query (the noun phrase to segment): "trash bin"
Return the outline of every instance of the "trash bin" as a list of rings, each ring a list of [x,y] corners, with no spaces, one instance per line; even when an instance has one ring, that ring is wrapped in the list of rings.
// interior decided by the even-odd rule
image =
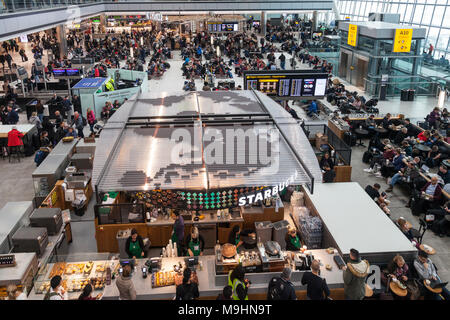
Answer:
[[[411,89],[409,90],[408,91],[408,101],[414,101],[415,91],[416,90]]]
[[[289,224],[290,223],[286,220],[282,220],[272,224],[273,226],[272,240],[278,242],[283,250],[286,248],[286,243],[285,238]]]
[[[402,89],[401,92],[401,101],[408,101],[408,90],[406,89]]]
[[[272,239],[272,231],[273,227],[272,222],[268,221],[264,221],[262,222],[255,222],[255,227],[257,239],[258,243],[259,241],[263,243],[273,240]]]
[[[127,240],[131,235],[131,229],[127,229],[123,230],[119,230],[116,235],[116,237],[118,245],[120,255],[120,259],[128,259],[128,255],[125,249],[125,245]]]
[[[82,217],[85,213],[86,208],[85,205],[87,200],[85,196],[82,197],[75,198],[75,199],[72,203],[72,208],[73,206],[75,215]]]

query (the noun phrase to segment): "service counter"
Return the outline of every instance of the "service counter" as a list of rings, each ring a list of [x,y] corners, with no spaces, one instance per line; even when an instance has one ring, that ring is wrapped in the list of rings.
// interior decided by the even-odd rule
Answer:
[[[199,287],[200,299],[216,299],[217,295],[222,292],[224,286],[227,285],[227,275],[216,275],[215,270],[215,255],[199,256],[199,264],[197,267],[197,275],[199,282]],[[141,267],[146,263],[146,259],[138,259],[135,271],[132,278],[136,291],[138,300],[174,299],[176,291],[175,285],[163,287],[152,288],[152,282],[151,275],[144,279],[142,275]],[[343,283],[342,272],[333,261],[333,255],[328,254],[325,250],[311,250],[312,254],[321,261],[322,265],[331,264],[333,269],[329,271],[322,267],[321,274],[326,280],[331,292],[332,299],[343,299]],[[249,299],[266,299],[268,284],[271,278],[275,276],[279,276],[280,272],[268,272],[264,273],[247,273],[246,276],[252,283],[248,291]],[[306,295],[306,286],[301,285],[301,280],[302,276],[305,271],[293,271],[291,276],[298,298],[304,299]],[[110,285],[106,285],[104,292],[103,299],[110,300],[118,300],[119,294],[117,287],[113,279]],[[184,257],[178,257],[174,258],[162,258],[161,271],[173,271],[173,266],[180,262],[184,265]]]
[[[167,245],[170,240],[175,220],[171,218],[165,220],[162,216],[158,216],[157,220],[151,222],[137,223],[105,224],[99,224],[98,218],[95,219],[96,239],[98,252],[119,252],[116,236],[118,231],[135,228],[143,238],[149,238],[151,242],[151,247],[162,247]],[[185,235],[189,234],[191,226],[195,224],[199,229],[200,234],[205,238],[205,246],[209,248],[213,247],[217,240],[222,244],[228,242],[229,235],[234,225],[239,225],[242,229],[244,222],[242,215],[233,215],[228,218],[218,218],[215,211],[212,210],[203,212],[204,219],[197,221],[190,219],[185,219]]]

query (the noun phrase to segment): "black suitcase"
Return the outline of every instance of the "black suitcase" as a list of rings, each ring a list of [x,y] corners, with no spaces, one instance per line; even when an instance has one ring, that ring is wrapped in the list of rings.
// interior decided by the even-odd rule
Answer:
[[[411,212],[414,216],[418,216],[422,213],[422,209],[420,203],[418,199],[413,198],[411,201],[410,209],[411,207]]]
[[[370,159],[371,160],[373,156],[371,152],[367,151],[365,151],[362,158],[362,161],[367,164],[370,163]]]

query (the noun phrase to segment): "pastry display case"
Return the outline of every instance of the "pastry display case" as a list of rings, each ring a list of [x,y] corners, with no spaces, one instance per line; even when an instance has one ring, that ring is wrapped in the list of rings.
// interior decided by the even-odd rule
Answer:
[[[53,276],[58,275],[62,277],[62,285],[69,295],[69,299],[77,299],[79,295],[85,286],[90,283],[95,291],[98,293],[102,292],[105,287],[107,276],[107,272],[108,266],[113,271],[117,269],[120,261],[116,257],[106,253],[92,253],[90,254],[79,254],[67,256],[58,256],[54,255],[50,257],[47,263],[43,263],[36,276],[34,282],[34,293],[37,295],[44,295],[50,288],[50,281]]]

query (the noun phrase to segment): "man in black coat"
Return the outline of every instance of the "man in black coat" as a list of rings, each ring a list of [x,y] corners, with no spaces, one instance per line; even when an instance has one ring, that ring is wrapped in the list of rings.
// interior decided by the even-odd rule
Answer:
[[[370,185],[366,186],[365,190],[368,195],[373,199],[377,199],[381,196],[380,195],[379,191],[381,187],[378,183],[376,183],[372,186]]]
[[[268,289],[267,300],[297,300],[294,287],[290,280],[291,272],[292,272],[290,268],[284,268],[280,277],[275,277],[270,281]]]
[[[17,123],[19,120],[19,116],[15,110],[14,110],[12,106],[8,106],[8,113],[7,120],[8,124],[17,124]]]

